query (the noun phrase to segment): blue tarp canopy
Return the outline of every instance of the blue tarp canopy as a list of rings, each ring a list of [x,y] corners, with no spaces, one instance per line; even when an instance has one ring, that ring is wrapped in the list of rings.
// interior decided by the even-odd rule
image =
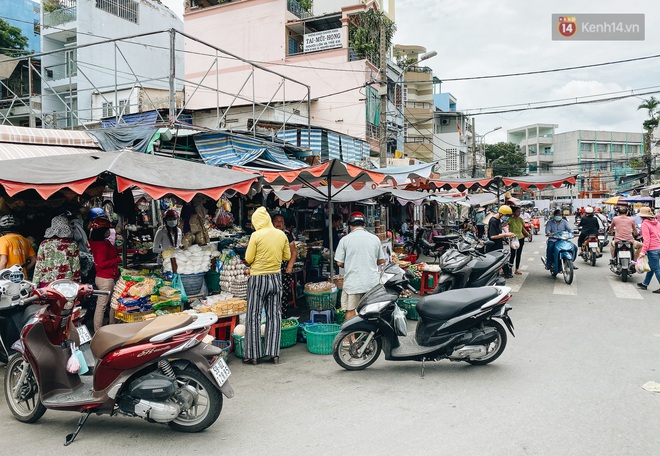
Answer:
[[[215,132],[213,133],[202,133],[194,136],[194,141],[200,156],[206,164],[218,166],[226,165],[237,166],[245,166],[250,164],[264,168],[287,170],[294,170],[307,167],[304,162],[289,158],[282,147],[260,139],[248,136],[223,132]]]

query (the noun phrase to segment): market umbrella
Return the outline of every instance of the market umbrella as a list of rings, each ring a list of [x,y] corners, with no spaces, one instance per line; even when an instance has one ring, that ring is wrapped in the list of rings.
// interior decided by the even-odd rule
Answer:
[[[328,220],[332,220],[332,206],[333,198],[348,188],[359,190],[363,189],[368,185],[373,187],[384,182],[389,182],[395,185],[403,183],[408,179],[415,181],[428,178],[435,163],[426,163],[415,165],[369,170],[334,159],[315,166],[290,171],[280,172],[233,167],[236,169],[251,172],[257,172],[262,175],[265,181],[276,191],[286,189],[297,191],[304,187],[311,189],[323,198],[324,202],[328,203],[329,209]],[[332,224],[328,222],[330,257],[332,262],[334,257],[332,237]],[[330,272],[332,279],[334,270],[332,266]],[[333,188],[339,189],[333,193]]]
[[[643,196],[637,195],[635,196],[631,196],[623,197],[619,199],[619,203],[644,203],[651,204],[655,202],[655,198],[648,196]]]
[[[603,201],[603,204],[617,205],[622,196],[613,196],[615,197],[611,197]]]
[[[90,153],[3,161],[0,170],[0,184],[10,196],[29,189],[36,190],[45,200],[61,189],[67,188],[78,194],[82,194],[103,175],[115,176],[118,191],[123,191],[133,186],[140,188],[153,198],[158,199],[168,194],[174,195],[189,203],[196,194],[203,194],[217,200],[227,191],[235,191],[242,194],[248,193],[254,184],[261,178],[257,175],[209,166],[199,163],[130,151]]]

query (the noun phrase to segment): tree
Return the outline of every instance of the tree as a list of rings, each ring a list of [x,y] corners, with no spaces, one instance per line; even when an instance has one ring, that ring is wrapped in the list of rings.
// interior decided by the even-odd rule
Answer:
[[[525,153],[521,151],[520,147],[513,143],[500,142],[496,144],[487,144],[485,147],[485,153],[487,161],[493,169],[493,176],[503,176],[501,177],[517,176],[525,174],[527,166]]]
[[[660,112],[657,111],[660,107],[660,102],[653,96],[652,96],[637,107],[638,110],[642,109],[646,109],[648,113],[648,119],[645,120],[642,125],[646,132],[644,136],[644,160],[647,170],[647,185],[651,184],[653,158],[651,152],[651,139],[654,128],[657,128],[660,121]]]
[[[29,41],[27,37],[23,35],[20,28],[12,26],[7,22],[1,19],[0,20],[0,53],[4,54],[10,57],[15,57],[31,53],[28,49]]]

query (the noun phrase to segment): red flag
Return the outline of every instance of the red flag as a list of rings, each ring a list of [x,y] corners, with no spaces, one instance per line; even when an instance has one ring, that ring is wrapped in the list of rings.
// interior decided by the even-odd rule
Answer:
[[[460,136],[463,136],[463,134],[459,123],[458,122],[456,123],[457,129],[458,131]]]

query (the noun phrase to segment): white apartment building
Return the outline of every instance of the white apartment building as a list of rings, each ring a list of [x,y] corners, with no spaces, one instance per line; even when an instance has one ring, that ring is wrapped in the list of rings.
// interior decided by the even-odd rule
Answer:
[[[434,115],[433,156],[433,160],[438,162],[438,170],[442,178],[471,177],[472,165],[472,156],[471,152],[472,140],[472,133],[468,118],[460,112],[448,112],[436,111]],[[485,167],[482,153],[478,153],[477,158],[477,166],[481,172]]]
[[[162,33],[113,42],[114,39],[172,29],[183,30],[183,22],[168,8],[156,0],[45,0],[42,9],[41,49],[44,54],[42,58],[42,118],[44,128],[72,128],[96,124],[103,118],[169,108],[170,34]],[[175,76],[180,79],[184,73],[183,53],[177,53],[175,59]],[[177,48],[183,48],[183,39],[177,37]],[[179,92],[183,86],[178,82],[175,87]]]

